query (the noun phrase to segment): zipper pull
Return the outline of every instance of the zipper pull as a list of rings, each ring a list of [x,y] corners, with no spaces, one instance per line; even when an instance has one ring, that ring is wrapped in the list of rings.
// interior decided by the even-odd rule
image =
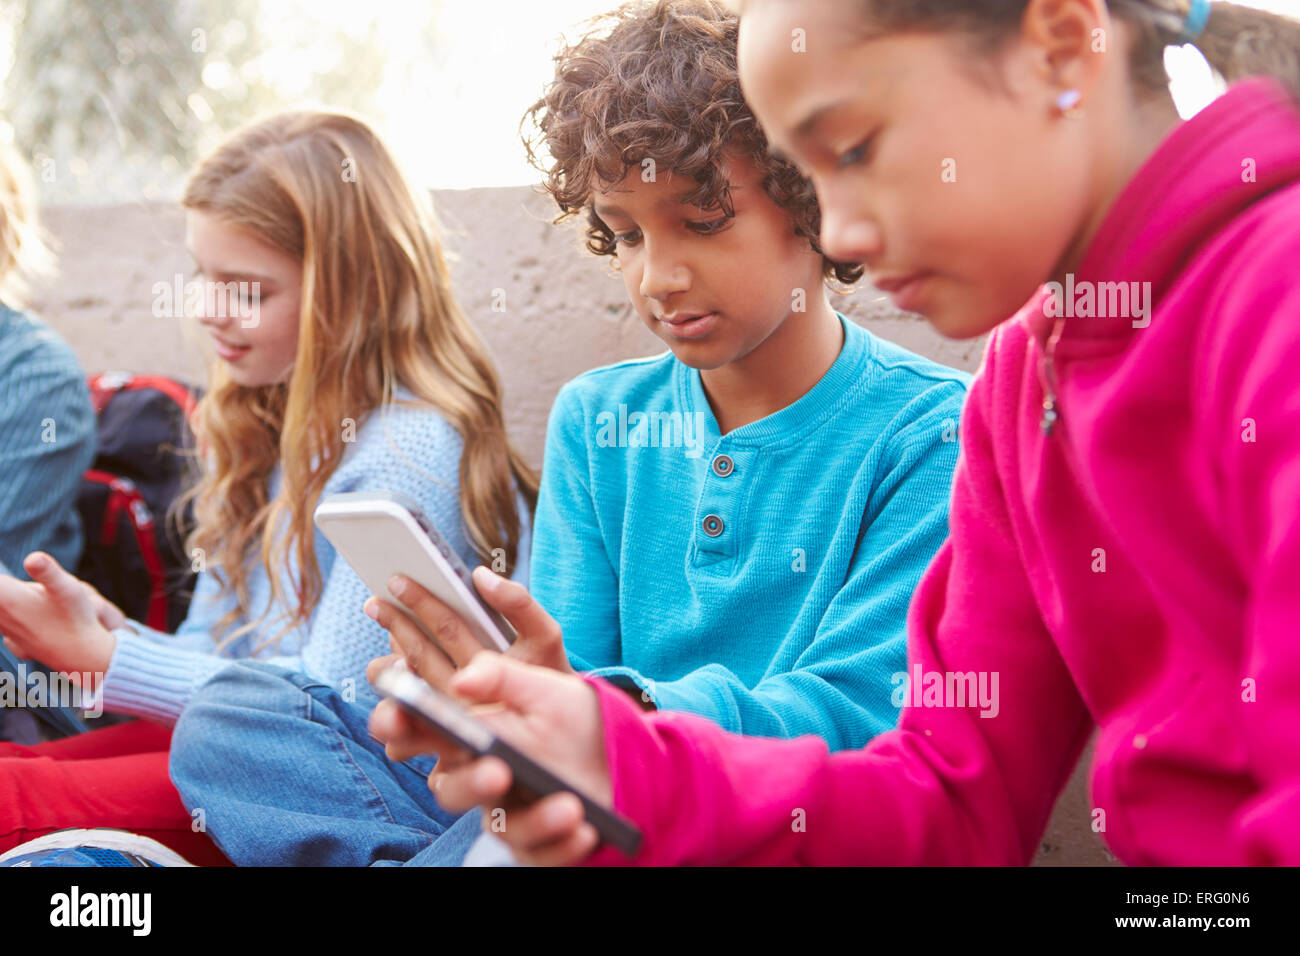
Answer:
[[[1059,414],[1056,409],[1055,398],[1050,395],[1043,402],[1043,413],[1040,426],[1045,436],[1050,437],[1054,427],[1059,418]]]
[[[1045,437],[1050,437],[1056,424],[1061,417],[1057,407],[1056,391],[1057,387],[1054,359],[1054,354],[1064,329],[1064,317],[1058,317],[1046,344],[1043,359],[1038,369],[1040,381],[1044,394],[1042,405],[1043,411],[1040,426]]]

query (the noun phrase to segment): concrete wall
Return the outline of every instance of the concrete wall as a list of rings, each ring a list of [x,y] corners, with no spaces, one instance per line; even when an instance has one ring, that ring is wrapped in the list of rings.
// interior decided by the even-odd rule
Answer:
[[[665,347],[633,316],[620,280],[604,262],[584,252],[577,226],[552,227],[549,202],[526,187],[436,192],[458,296],[497,360],[505,383],[508,422],[513,438],[535,464],[540,464],[547,413],[561,384],[586,369],[630,357],[661,352]],[[200,383],[205,365],[201,337],[179,321],[152,316],[153,284],[189,274],[181,210],[167,203],[85,208],[56,207],[45,210],[44,221],[60,246],[61,274],[34,298],[34,308],[72,344],[88,372],[111,370],[163,373]],[[983,343],[943,340],[922,321],[897,313],[880,293],[868,288],[833,300],[836,307],[878,335],[947,364],[973,372],[979,361]],[[1083,770],[1078,770],[1062,796],[1035,861],[1041,864],[1106,864],[1111,860],[1093,833]],[[505,311],[492,311],[496,289],[504,290]]]

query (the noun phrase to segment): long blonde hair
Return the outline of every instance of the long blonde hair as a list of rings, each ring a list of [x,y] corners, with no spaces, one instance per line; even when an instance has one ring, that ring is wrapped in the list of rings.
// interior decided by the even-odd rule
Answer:
[[[53,271],[53,257],[48,240],[38,223],[35,185],[27,165],[14,149],[0,142],[0,302],[13,308],[22,308],[26,303],[26,296],[32,279],[45,277]]]
[[[182,205],[251,232],[303,262],[299,335],[294,370],[287,383],[256,387],[237,385],[219,364],[194,415],[202,453],[201,478],[191,490],[196,526],[186,545],[200,552],[239,605],[218,623],[218,635],[228,632],[249,604],[249,574],[259,559],[271,582],[273,604],[292,610],[275,639],[307,618],[323,587],[314,551],[313,510],[345,451],[344,424],[393,402],[398,384],[447,417],[465,443],[459,469],[461,509],[468,539],[484,561],[499,547],[514,568],[522,532],[515,496],[516,486],[532,509],[536,502],[537,476],[506,438],[500,381],[485,348],[454,299],[429,195],[411,184],[374,131],[357,118],[341,113],[311,111],[276,114],[238,131],[197,167],[185,188]],[[292,595],[282,594],[280,569],[288,568],[290,554],[297,560]],[[271,499],[268,479],[278,461],[283,472],[280,493]],[[223,645],[254,628],[254,621],[223,637]]]

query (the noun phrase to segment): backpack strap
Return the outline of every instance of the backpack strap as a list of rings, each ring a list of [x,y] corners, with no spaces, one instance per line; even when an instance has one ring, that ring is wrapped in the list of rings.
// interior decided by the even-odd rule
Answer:
[[[140,375],[133,377],[130,383],[125,386],[125,390],[153,389],[162,393],[172,399],[182,410],[186,420],[189,420],[197,403],[191,390],[179,382],[165,376],[151,375]]]
[[[181,408],[186,420],[190,419],[196,405],[194,396],[190,389],[173,379],[159,375],[134,375],[122,372],[106,372],[89,376],[87,382],[96,414],[101,414],[114,394],[120,391],[135,391],[153,389],[167,396]]]
[[[125,514],[130,523],[150,581],[150,592],[145,625],[161,632],[167,630],[167,614],[166,573],[156,545],[153,516],[144,498],[131,480],[90,468],[85,474],[85,479],[108,486],[109,491],[100,538],[101,543],[110,546],[115,545],[120,515]]]

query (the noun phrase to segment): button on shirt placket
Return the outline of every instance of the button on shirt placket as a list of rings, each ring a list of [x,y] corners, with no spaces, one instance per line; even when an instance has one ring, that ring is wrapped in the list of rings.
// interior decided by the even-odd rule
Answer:
[[[710,461],[699,506],[697,530],[698,551],[716,558],[735,555],[735,544],[734,524],[736,517],[736,508],[741,490],[737,473],[738,467],[735,458],[729,454],[717,452]]]

